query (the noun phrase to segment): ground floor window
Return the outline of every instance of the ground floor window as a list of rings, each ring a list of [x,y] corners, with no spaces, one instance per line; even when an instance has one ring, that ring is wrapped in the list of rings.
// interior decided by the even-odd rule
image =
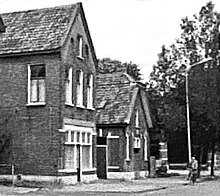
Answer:
[[[65,128],[65,146],[64,169],[76,169],[79,167],[79,163],[81,163],[81,168],[84,169],[88,169],[92,168],[92,156],[93,158],[92,151],[92,128],[84,127],[80,127],[76,126],[66,125]]]

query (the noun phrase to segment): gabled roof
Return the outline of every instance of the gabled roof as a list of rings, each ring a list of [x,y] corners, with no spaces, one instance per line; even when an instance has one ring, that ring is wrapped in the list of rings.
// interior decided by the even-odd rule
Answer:
[[[135,102],[137,98],[138,93],[141,92],[140,87],[137,83],[136,84],[130,75],[129,78],[127,74],[120,72],[114,72],[116,73],[97,74],[96,83],[97,111],[96,116],[97,120],[97,124],[118,124],[123,123],[130,124],[131,115],[134,109]],[[146,100],[143,103],[142,99],[143,104],[147,104],[144,107],[145,115],[148,123],[148,127],[152,127],[152,124],[148,104]],[[148,99],[147,98],[146,95],[144,99]],[[141,99],[143,97],[141,94]]]
[[[81,2],[76,4],[59,6],[55,7],[32,10],[1,14],[4,24],[6,27],[6,32],[0,34],[0,55],[14,54],[30,52],[37,52],[55,50],[61,48],[64,43],[67,36],[73,24],[78,12],[81,11],[82,16],[86,31],[92,48],[92,52],[95,57],[94,50],[89,32]]]

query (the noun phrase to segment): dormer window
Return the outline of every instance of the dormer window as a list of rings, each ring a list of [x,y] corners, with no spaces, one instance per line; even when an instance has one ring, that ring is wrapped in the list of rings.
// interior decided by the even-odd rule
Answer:
[[[79,58],[83,58],[83,41],[82,36],[78,35],[78,56]]]

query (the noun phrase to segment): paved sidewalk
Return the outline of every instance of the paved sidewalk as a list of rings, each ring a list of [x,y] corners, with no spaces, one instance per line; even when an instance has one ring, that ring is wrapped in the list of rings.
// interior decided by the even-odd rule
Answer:
[[[106,180],[98,180],[94,182],[86,184],[87,183],[81,183],[74,185],[70,186],[66,186],[61,189],[57,189],[45,188],[41,189],[37,188],[11,187],[3,186],[0,185],[0,195],[10,195],[11,193],[26,194],[33,192],[38,192],[40,189],[40,192],[44,193],[52,191],[58,194],[61,193],[65,194],[66,193],[82,192],[97,193],[140,193],[159,190],[179,186],[183,186],[189,183],[186,179],[187,171],[174,170],[167,172],[174,174],[174,173],[179,174],[179,176],[175,176],[159,178],[148,178],[136,180],[129,181],[123,180],[112,180],[114,179]],[[201,172],[201,179],[198,179],[198,182],[204,181],[208,179],[209,172]],[[220,171],[215,171],[215,175],[219,177],[220,175]]]
[[[150,178],[135,180],[130,181],[114,180],[99,180],[93,183],[87,184],[79,184],[71,186],[66,186],[61,189],[56,189],[53,191],[64,192],[90,192],[111,193],[137,193],[146,192],[164,189],[168,187],[178,186],[181,185],[185,185],[188,183],[185,179],[185,177],[183,177],[177,176],[179,177],[159,178]]]

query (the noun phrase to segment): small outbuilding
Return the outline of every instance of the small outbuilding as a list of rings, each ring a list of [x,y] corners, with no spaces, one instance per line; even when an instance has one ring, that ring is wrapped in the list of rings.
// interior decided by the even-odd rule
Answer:
[[[96,115],[97,129],[97,173],[100,178],[106,177],[109,178],[129,178],[129,179],[148,176],[149,168],[149,158],[150,154],[149,151],[150,147],[149,138],[149,130],[153,127],[152,122],[147,94],[145,85],[139,82],[137,82],[129,75],[123,71],[117,72],[118,71],[110,73],[97,73],[96,84],[97,88],[96,92],[97,100],[97,111]],[[105,153],[99,153],[99,145],[98,144],[106,144],[106,159],[102,159]],[[102,166],[105,161],[107,166],[106,171]],[[107,174],[102,175],[105,170]],[[103,140],[107,142],[98,142]]]

